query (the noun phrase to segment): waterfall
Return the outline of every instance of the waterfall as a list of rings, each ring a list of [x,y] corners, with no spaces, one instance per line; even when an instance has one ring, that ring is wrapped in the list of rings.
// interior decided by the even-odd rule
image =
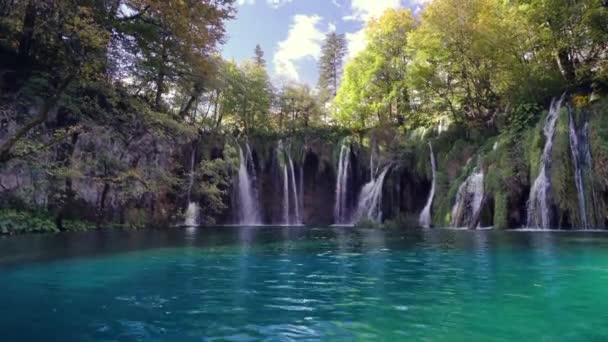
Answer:
[[[300,213],[301,217],[300,218],[303,223],[304,219],[303,217],[304,215],[304,161],[302,161],[302,163],[300,167],[299,180],[299,195]]]
[[[551,192],[551,167],[552,161],[551,157],[557,121],[561,110],[561,105],[565,97],[564,93],[560,99],[553,99],[551,105],[550,110],[545,120],[543,131],[546,141],[541,157],[538,176],[534,182],[530,192],[527,211],[527,223],[528,227],[541,228],[546,229],[551,227],[551,202],[550,198]]]
[[[188,227],[194,227],[198,226],[198,223],[200,208],[198,204],[194,202],[190,202],[187,209],[185,216],[185,220],[184,225]]]
[[[586,175],[591,177],[592,165],[591,150],[589,140],[589,118],[586,112],[583,118],[583,127],[577,130],[573,107],[568,106],[569,120],[569,138],[572,155],[575,186],[577,190],[579,216],[581,229],[589,229],[597,225],[602,219],[598,216],[597,203],[597,196],[592,182],[586,182]]]
[[[461,227],[476,228],[479,224],[479,216],[481,211],[484,198],[484,173],[477,168],[475,168],[472,174],[461,184],[457,193],[456,200],[452,210],[452,214],[451,227],[459,228]]]
[[[419,217],[419,222],[420,226],[426,228],[430,228],[432,223],[431,210],[435,193],[436,181],[436,162],[431,142],[429,142],[430,156],[431,165],[432,169],[432,181],[430,193],[425,206]]]
[[[238,206],[239,210],[238,223],[243,225],[250,224],[258,224],[261,222],[254,184],[252,180],[255,179],[255,166],[253,163],[249,146],[247,145],[248,152],[246,157],[240,145],[239,150],[240,164],[238,174]],[[249,170],[252,170],[253,177],[250,175]]]
[[[302,224],[301,210],[302,206],[301,199],[302,199],[301,195],[303,179],[303,173],[300,174],[300,191],[298,188],[294,163],[289,149],[284,148],[283,141],[279,140],[277,150],[277,155],[280,162],[279,166],[282,162],[283,188],[283,224]]]
[[[378,223],[382,223],[382,190],[385,178],[390,168],[390,164],[383,169],[383,170],[376,179],[372,179],[371,181],[364,185],[359,196],[357,210],[355,216],[355,223],[363,219],[368,219]]]
[[[284,224],[288,224],[290,223],[289,208],[289,184],[288,169],[286,163],[283,167],[283,222]]]
[[[192,150],[190,163],[189,182],[188,181],[187,196],[188,206],[185,215],[185,220],[184,225],[188,227],[194,227],[198,226],[198,221],[200,209],[199,205],[195,202],[191,201],[191,194],[194,183],[195,169],[196,150],[194,147]]]
[[[577,190],[578,202],[579,216],[582,228],[587,229],[588,227],[586,205],[585,188],[583,182],[582,165],[580,155],[580,148],[579,139],[572,111],[569,111],[569,138],[572,155],[572,159],[574,170],[575,185]]]
[[[296,183],[294,165],[291,156],[291,155],[288,151],[287,155],[289,162],[291,179],[291,183],[293,192],[294,204],[294,220],[291,220],[291,223],[297,224],[301,224],[300,211],[299,199],[298,190]]]
[[[348,222],[347,201],[348,183],[348,179],[350,168],[350,146],[344,143],[341,147],[338,166],[338,171],[336,183],[334,214],[334,222],[337,224],[344,224]]]
[[[378,171],[375,167],[376,162],[378,154],[378,148],[377,144],[375,140],[373,140],[371,145],[370,154],[370,181],[374,179]]]

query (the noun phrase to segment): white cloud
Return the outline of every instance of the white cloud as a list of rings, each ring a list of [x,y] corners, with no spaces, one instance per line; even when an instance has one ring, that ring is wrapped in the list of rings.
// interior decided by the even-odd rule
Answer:
[[[346,33],[345,36],[347,43],[348,52],[346,58],[347,60],[353,58],[367,46],[367,39],[364,28],[358,31],[353,33]]]
[[[277,8],[285,4],[290,3],[294,0],[267,0],[267,3],[272,6],[272,7]]]
[[[366,0],[351,0],[351,14],[342,18],[346,21],[356,21],[361,22],[364,26],[374,18],[378,18],[388,9],[401,7],[401,0],[376,0],[372,1]],[[348,51],[347,60],[355,56],[367,46],[367,41],[365,33],[365,28],[363,28],[356,32],[346,33],[346,37],[348,45]],[[430,0],[412,0],[417,2]]]
[[[279,42],[273,59],[276,76],[283,77],[293,80],[299,80],[299,77],[296,62],[306,58],[319,59],[321,52],[321,46],[326,34],[317,27],[323,18],[317,15],[300,15],[293,16],[293,22],[289,29],[287,38]]]
[[[387,9],[392,8],[397,8],[401,7],[401,0],[376,0],[372,1],[366,0],[351,0],[352,17],[355,19],[360,21],[367,22],[373,18],[380,17]]]
[[[270,6],[276,8],[288,3],[290,3],[294,0],[266,0],[266,3]],[[238,0],[236,4],[240,6],[249,5],[254,5],[256,1],[257,0]]]

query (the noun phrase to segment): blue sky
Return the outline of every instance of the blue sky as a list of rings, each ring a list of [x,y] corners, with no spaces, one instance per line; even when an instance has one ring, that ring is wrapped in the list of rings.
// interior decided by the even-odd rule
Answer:
[[[260,44],[265,53],[269,73],[275,84],[280,84],[286,81],[298,81],[314,86],[317,81],[317,61],[319,57],[321,44],[325,34],[333,30],[346,35],[348,41],[349,55],[352,56],[365,46],[363,31],[366,22],[380,15],[388,8],[410,7],[414,11],[419,11],[422,6],[431,0],[237,0],[238,16],[227,24],[227,41],[223,48],[223,57],[241,62],[252,57],[255,44]]]

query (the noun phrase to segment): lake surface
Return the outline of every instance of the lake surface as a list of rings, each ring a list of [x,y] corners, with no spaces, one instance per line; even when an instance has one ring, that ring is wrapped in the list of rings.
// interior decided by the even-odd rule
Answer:
[[[0,239],[0,329],[3,341],[207,341],[300,340],[390,341],[419,339],[442,340],[605,340],[608,336],[608,234],[599,233],[458,231],[390,231],[343,228],[268,227],[226,228],[186,230],[114,232],[110,231],[46,236],[25,236]]]

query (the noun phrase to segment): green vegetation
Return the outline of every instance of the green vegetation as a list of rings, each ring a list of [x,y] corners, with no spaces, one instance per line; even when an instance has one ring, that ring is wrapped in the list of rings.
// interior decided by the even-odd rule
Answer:
[[[567,90],[579,125],[588,118],[592,163],[584,172],[585,183],[593,190],[587,194],[594,225],[603,225],[608,215],[608,124],[604,117],[608,107],[602,97],[608,84],[608,6],[600,0],[469,0],[434,0],[416,17],[408,9],[392,9],[369,22],[366,29],[367,47],[347,61],[345,35],[333,31],[326,36],[319,62],[320,75],[317,89],[290,81],[275,88],[268,74],[263,50],[256,44],[251,60],[241,63],[221,59],[217,49],[225,40],[225,22],[236,15],[235,0],[175,0],[59,1],[0,0],[0,171],[2,175],[0,198],[4,206],[2,232],[56,231],[55,220],[63,230],[83,230],[93,225],[140,227],[167,224],[181,215],[187,198],[200,202],[203,223],[217,222],[229,207],[231,184],[238,165],[237,143],[247,140],[256,146],[256,159],[270,161],[278,139],[286,140],[296,164],[304,163],[306,152],[315,151],[319,169],[336,164],[341,140],[351,141],[359,158],[367,159],[371,148],[376,145],[384,161],[394,163],[394,174],[412,187],[427,182],[431,176],[427,141],[431,141],[439,167],[433,217],[435,225],[449,224],[452,204],[461,183],[477,164],[487,173],[485,187],[495,226],[505,228],[521,223],[529,184],[537,174],[543,142],[543,112],[552,98]],[[579,224],[568,130],[568,113],[564,110],[558,122],[553,158],[554,203],[564,224]],[[398,198],[392,212],[395,222],[411,221],[412,198]],[[49,214],[46,218],[23,213],[41,210]],[[387,180],[392,190],[402,181]],[[189,186],[191,174],[197,186]]]

